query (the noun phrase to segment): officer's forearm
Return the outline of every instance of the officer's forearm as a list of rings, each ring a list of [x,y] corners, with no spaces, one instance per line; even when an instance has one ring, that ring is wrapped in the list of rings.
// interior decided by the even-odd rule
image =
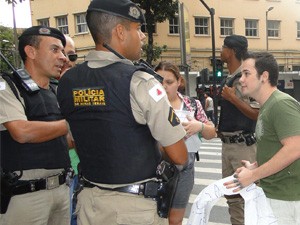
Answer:
[[[179,165],[183,165],[186,163],[187,159],[187,149],[184,141],[183,139],[169,146],[164,147],[165,152],[170,159],[175,164]]]
[[[65,120],[53,121],[49,122],[39,121],[34,121],[17,120],[15,121],[8,122],[3,124],[10,133],[14,140],[20,143],[39,143],[51,140],[53,139],[67,134],[68,131],[66,122]]]

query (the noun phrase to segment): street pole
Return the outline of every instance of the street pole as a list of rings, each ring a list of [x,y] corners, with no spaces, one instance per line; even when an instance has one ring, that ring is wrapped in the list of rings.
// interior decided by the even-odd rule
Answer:
[[[18,39],[16,26],[15,11],[15,4],[13,0],[12,2],[12,7],[13,19],[13,23],[14,39],[14,50],[15,48],[14,55],[15,65],[13,65],[17,68],[19,68],[20,64],[19,66],[18,50]]]
[[[272,10],[274,7],[269,7],[267,11],[266,12],[266,48],[267,52],[269,48],[268,45],[268,12]]]
[[[218,123],[218,110],[217,97],[216,78],[216,65],[215,46],[215,35],[214,18],[215,12],[214,8],[209,8],[207,4],[203,1],[205,0],[200,0],[200,1],[209,12],[210,13],[211,21],[211,25],[212,43],[212,54],[213,72],[213,89],[214,107],[214,111],[215,125],[219,124]]]

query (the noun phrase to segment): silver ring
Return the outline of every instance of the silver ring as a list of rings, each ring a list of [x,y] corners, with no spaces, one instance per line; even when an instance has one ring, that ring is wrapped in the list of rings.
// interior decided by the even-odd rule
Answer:
[[[242,184],[239,183],[239,188],[242,189],[244,188]]]
[[[239,179],[233,179],[234,184],[235,183],[239,183],[238,180]]]

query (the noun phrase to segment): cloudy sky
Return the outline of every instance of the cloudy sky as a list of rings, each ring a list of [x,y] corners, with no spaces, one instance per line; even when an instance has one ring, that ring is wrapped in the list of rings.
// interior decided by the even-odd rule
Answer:
[[[31,18],[29,0],[26,0],[20,4],[18,0],[15,9],[16,27],[21,28],[27,28],[31,26]],[[0,7],[1,11],[0,16],[0,25],[11,27],[13,27],[13,20],[12,5],[7,3],[5,0],[0,0]]]

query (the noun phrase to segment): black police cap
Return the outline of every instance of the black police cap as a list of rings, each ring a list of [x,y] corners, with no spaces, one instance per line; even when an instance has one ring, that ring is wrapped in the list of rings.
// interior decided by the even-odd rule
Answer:
[[[131,21],[143,24],[145,23],[145,19],[144,15],[142,11],[136,4],[129,0],[92,0],[87,10],[87,12],[92,11],[98,11],[109,14],[122,17]]]
[[[248,48],[248,42],[246,38],[246,37],[239,35],[229,35],[231,36],[226,36],[226,38],[224,40],[224,45],[229,48],[234,49],[238,48],[239,49],[243,50]]]
[[[66,40],[64,36],[58,29],[50,27],[42,26],[32,26],[24,31],[19,38],[19,41],[21,41],[23,37],[28,36],[48,36],[56,38],[60,40],[65,48],[66,42]]]

